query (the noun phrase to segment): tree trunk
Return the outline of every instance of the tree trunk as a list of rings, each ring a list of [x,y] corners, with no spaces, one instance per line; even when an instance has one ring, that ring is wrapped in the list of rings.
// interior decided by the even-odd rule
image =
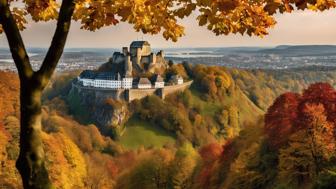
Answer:
[[[25,189],[46,189],[53,188],[51,183],[49,179],[48,173],[45,166],[45,155],[41,135],[42,134],[41,121],[42,114],[41,113],[41,100],[42,88],[38,87],[37,82],[31,81],[24,81],[21,78],[20,99],[20,110],[21,114],[20,125],[21,130],[20,135],[20,152],[19,157],[16,163],[16,166],[20,173],[22,178],[23,185]]]

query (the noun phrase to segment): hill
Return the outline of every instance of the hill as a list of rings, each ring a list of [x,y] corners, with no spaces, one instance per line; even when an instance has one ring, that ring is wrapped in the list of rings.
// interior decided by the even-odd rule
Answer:
[[[259,107],[263,110],[266,111],[269,106],[271,105],[275,98],[284,93],[290,91],[295,92],[299,92],[306,88],[311,84],[318,82],[325,82],[329,83],[333,86],[336,86],[336,69],[324,66],[320,67],[315,66],[313,67],[300,68],[281,70],[249,70],[233,69],[229,69],[230,73],[238,86],[244,93],[250,99]]]
[[[131,124],[132,120],[138,120],[150,123],[145,125],[152,127],[157,130],[163,130],[173,136],[179,141],[188,141],[198,145],[202,145],[214,140],[225,140],[229,137],[235,136],[244,125],[255,122],[263,113],[242,91],[235,83],[226,68],[200,66],[202,65],[195,66],[178,64],[170,67],[162,76],[167,79],[173,74],[178,74],[184,77],[185,80],[194,80],[190,89],[180,93],[169,95],[163,100],[153,95],[141,100],[135,100],[129,104],[125,102],[120,102],[110,99],[102,99],[98,102],[92,100],[92,94],[81,92],[70,91],[66,98],[71,111],[78,121],[85,123],[93,123],[97,125],[101,132],[107,136],[111,136],[115,139],[122,138],[126,125],[126,134],[130,139],[127,126]],[[137,134],[134,134],[134,138],[137,138]]]
[[[329,149],[317,148],[324,158],[331,157],[331,161],[322,159],[326,163],[316,175],[305,177],[303,182],[296,174],[298,170],[289,160],[295,158],[304,157],[303,162],[310,162],[310,156],[293,156],[290,150],[296,150],[296,139],[305,142],[301,134],[308,128],[315,128],[309,120],[317,118],[328,128],[334,128],[334,124],[332,107],[327,104],[334,104],[334,89],[330,86],[320,84],[308,87],[312,83],[322,81],[335,85],[336,70],[295,70],[273,71],[229,69],[221,67],[193,66],[186,64],[177,64],[170,67],[165,74],[179,73],[186,79],[193,79],[194,83],[190,89],[183,92],[170,95],[164,100],[153,95],[130,103],[107,100],[100,104],[86,105],[80,102],[80,96],[69,98],[71,79],[77,76],[78,72],[63,73],[55,77],[44,94],[43,107],[43,139],[48,159],[47,165],[51,179],[57,187],[62,189],[79,188],[136,188],[140,186],[147,188],[157,188],[156,183],[161,183],[167,188],[181,187],[190,188],[271,188],[288,187],[299,188],[303,186],[310,188],[314,186],[332,186],[334,178],[333,155],[325,152]],[[19,84],[15,73],[0,72],[0,85],[3,92],[0,96],[1,113],[0,136],[0,185],[9,188],[21,188],[19,175],[15,168],[15,163],[18,153],[19,120],[18,109],[19,102],[18,98]],[[110,136],[113,129],[103,129],[91,119],[90,114],[95,110],[104,111],[108,117],[117,112],[124,108],[128,114],[121,126],[120,135],[112,140]],[[287,96],[276,97],[287,91],[296,91],[297,101],[289,101]],[[329,146],[331,137],[321,140],[323,146]],[[278,130],[287,134],[280,140],[278,136]],[[296,117],[287,117],[295,114],[308,118],[303,120]],[[265,120],[268,130],[264,126],[263,116],[266,111],[268,116]],[[302,144],[298,150],[311,148]],[[298,129],[282,130],[296,125]],[[289,108],[296,104],[302,104],[297,108]],[[282,176],[291,174],[291,180]],[[295,102],[287,106],[285,102]],[[87,117],[83,119],[83,111]],[[313,168],[316,164],[308,164]]]
[[[287,45],[282,45],[274,48],[268,49],[263,49],[258,51],[259,53],[263,53],[280,54],[288,56],[316,56],[335,55],[336,53],[336,46],[332,45],[297,45],[293,46]]]

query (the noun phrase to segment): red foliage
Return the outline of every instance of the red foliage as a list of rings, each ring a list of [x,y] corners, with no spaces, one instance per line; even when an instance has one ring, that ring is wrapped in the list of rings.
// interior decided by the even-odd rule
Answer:
[[[317,83],[310,86],[309,87],[309,88],[304,91],[302,101],[301,101],[299,109],[303,109],[306,103],[308,103],[323,104],[325,108],[327,113],[327,117],[328,121],[335,122],[336,122],[336,92],[332,86],[330,84],[326,83]]]
[[[222,146],[217,143],[212,143],[202,147],[199,151],[199,153],[204,161],[206,162],[210,162],[214,161],[219,158],[222,153],[223,149]]]
[[[217,172],[218,173],[219,169],[225,169],[225,170],[229,169],[231,163],[237,155],[238,154],[236,148],[236,146],[233,140],[229,140],[222,146],[221,146],[216,143],[210,144],[206,146],[203,147],[199,152],[205,163],[203,165],[200,172],[197,177],[196,180],[200,187],[201,188],[207,188],[209,187],[211,183],[212,177],[216,177]],[[220,165],[220,167],[217,166]]]
[[[221,153],[220,161],[223,162],[228,162],[235,158],[235,157],[237,154],[236,146],[234,141],[232,140],[228,140],[223,146],[222,155]]]
[[[210,183],[211,177],[214,171],[213,170],[213,162],[212,164],[204,166],[202,168],[196,179],[197,182],[201,189],[202,188],[208,188],[206,187],[210,185]]]
[[[277,98],[273,104],[268,110],[265,116],[265,126],[264,128],[265,132],[269,138],[270,145],[274,147],[280,147],[283,143],[287,141],[289,135],[296,130],[293,126],[294,126],[294,122],[297,117],[297,109],[300,99],[300,95],[293,93],[285,93]]]
[[[332,123],[336,123],[336,92],[333,87],[329,84],[325,83],[317,83],[310,86],[304,91],[302,96],[294,93],[286,93],[278,97],[273,104],[268,110],[265,116],[265,126],[264,130],[268,137],[269,144],[273,147],[278,148],[287,143],[289,136],[293,133],[299,130],[304,129],[308,129],[314,120],[312,119],[322,118],[326,115],[326,121]],[[332,129],[334,133],[335,131],[334,124],[332,124]],[[309,109],[309,112],[307,113],[309,107],[314,107]]]
[[[119,169],[117,165],[114,161],[110,160],[108,160],[106,164],[106,166],[112,178],[115,178],[119,172]]]
[[[326,83],[317,83],[310,85],[305,91],[304,89],[303,98],[305,100],[311,100],[315,102],[320,101],[322,102],[335,100],[335,98],[336,94],[334,89],[330,84]]]

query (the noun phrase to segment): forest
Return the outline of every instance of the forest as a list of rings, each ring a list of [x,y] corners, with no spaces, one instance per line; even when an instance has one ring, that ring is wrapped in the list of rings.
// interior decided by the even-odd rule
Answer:
[[[336,81],[336,70],[308,69],[275,71],[265,70],[244,70],[184,63],[171,65],[164,75],[179,74],[185,78],[194,80],[193,86],[186,91],[170,95],[164,101],[156,96],[149,96],[141,100],[136,100],[129,103],[108,99],[100,104],[86,105],[75,99],[82,98],[71,91],[71,82],[79,72],[70,72],[60,73],[54,76],[43,94],[42,119],[43,132],[42,137],[47,159],[46,165],[51,180],[57,188],[68,189],[75,188],[108,189],[112,188],[129,189],[142,187],[146,189],[193,188],[233,188],[237,189],[272,188],[334,188],[336,181],[335,126],[336,120],[336,91],[333,87]],[[0,107],[0,186],[7,189],[22,188],[20,175],[14,166],[19,153],[19,85],[18,76],[14,73],[0,71]],[[117,110],[125,107],[125,121],[118,127],[103,128],[87,113],[99,109]]]

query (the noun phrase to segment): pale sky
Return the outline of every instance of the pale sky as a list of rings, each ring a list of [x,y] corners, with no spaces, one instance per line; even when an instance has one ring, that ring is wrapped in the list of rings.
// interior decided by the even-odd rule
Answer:
[[[78,23],[73,23],[66,46],[68,48],[78,47],[101,48],[119,48],[129,45],[131,41],[139,39],[148,40],[154,48],[165,48],[170,47],[174,48],[181,47],[219,47],[242,46],[265,46],[288,45],[323,44],[329,44],[336,45],[336,9],[327,11],[315,13],[310,11],[298,11],[291,14],[277,15],[276,19],[278,23],[275,27],[269,30],[269,35],[263,38],[237,35],[221,36],[216,36],[204,27],[199,27],[194,17],[187,18],[182,22],[186,28],[186,35],[180,39],[177,43],[169,42],[164,39],[161,34],[153,36],[135,32],[131,25],[123,23],[115,26],[104,28],[95,32],[81,30]],[[31,21],[22,35],[27,47],[47,47],[50,43],[53,32],[54,32],[55,22],[41,23],[32,23]],[[7,42],[4,35],[0,35],[0,47],[7,47]]]

